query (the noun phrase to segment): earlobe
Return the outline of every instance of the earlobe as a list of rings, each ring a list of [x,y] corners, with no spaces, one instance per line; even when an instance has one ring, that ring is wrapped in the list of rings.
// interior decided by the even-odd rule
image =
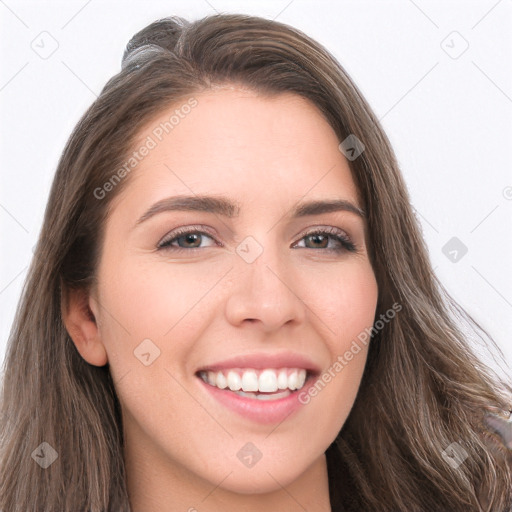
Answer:
[[[61,286],[61,312],[63,321],[66,329],[82,358],[90,364],[97,366],[104,366],[108,361],[107,353],[101,339],[96,319],[89,304],[90,299],[89,294],[86,290],[81,289],[71,290]]]

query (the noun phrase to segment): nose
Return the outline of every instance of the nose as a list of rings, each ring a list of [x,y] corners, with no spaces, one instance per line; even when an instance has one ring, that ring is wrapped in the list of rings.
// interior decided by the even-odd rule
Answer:
[[[285,324],[297,325],[304,321],[306,313],[306,306],[302,298],[294,270],[278,251],[270,248],[265,248],[262,253],[253,261],[249,262],[236,254],[235,272],[231,278],[231,292],[226,301],[225,312],[227,320],[233,325],[238,327],[247,322],[256,325],[265,332],[270,332],[278,329]]]

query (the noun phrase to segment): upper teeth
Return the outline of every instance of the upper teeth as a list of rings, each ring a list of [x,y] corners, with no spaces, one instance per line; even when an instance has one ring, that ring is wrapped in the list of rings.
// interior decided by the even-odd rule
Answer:
[[[302,388],[305,382],[307,373],[305,369],[292,369],[284,368],[279,370],[273,369],[256,370],[252,369],[237,369],[225,370],[216,372],[212,371],[206,371],[200,372],[200,376],[211,385],[223,389],[228,388],[233,391],[243,390],[245,392],[274,392],[287,389],[294,390]]]

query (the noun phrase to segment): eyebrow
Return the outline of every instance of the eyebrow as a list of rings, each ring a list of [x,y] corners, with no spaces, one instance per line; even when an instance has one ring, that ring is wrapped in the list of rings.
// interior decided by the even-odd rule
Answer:
[[[136,222],[136,226],[142,223],[152,217],[160,213],[170,211],[198,211],[211,213],[229,218],[234,218],[239,216],[241,209],[240,203],[236,201],[232,201],[225,197],[205,196],[193,195],[195,196],[176,196],[163,199],[151,206]],[[340,211],[345,211],[353,213],[364,219],[367,215],[362,209],[345,199],[330,199],[328,200],[315,200],[296,204],[291,213],[291,218],[296,218]]]

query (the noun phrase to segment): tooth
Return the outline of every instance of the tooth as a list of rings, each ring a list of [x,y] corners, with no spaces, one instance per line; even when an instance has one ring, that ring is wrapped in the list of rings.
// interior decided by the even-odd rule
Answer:
[[[301,389],[304,385],[306,377],[306,370],[304,369],[300,369],[298,373],[298,376],[297,389]]]
[[[217,372],[216,377],[216,386],[220,389],[225,389],[227,386],[227,381],[225,377],[222,372]]]
[[[283,390],[288,388],[288,379],[287,370],[284,369],[279,372],[277,379],[277,385],[278,389]]]
[[[241,379],[238,373],[234,371],[229,371],[227,377],[227,383],[229,387],[229,389],[233,391],[237,391],[241,389],[242,385]]]
[[[258,376],[254,370],[248,370],[243,373],[242,380],[242,388],[244,392],[253,391],[258,391]]]
[[[259,392],[275,392],[278,388],[277,383],[277,379],[276,374],[274,370],[264,370],[259,377]]]
[[[283,368],[278,371],[274,369],[266,369],[259,372],[253,369],[244,370],[241,376],[239,370],[229,370],[226,375],[222,372],[207,371],[201,372],[200,377],[207,383],[220,389],[224,389],[228,388],[232,391],[237,391],[269,393],[275,393],[281,390],[297,390],[303,388],[307,375],[306,369],[291,369]]]
[[[298,375],[296,370],[293,370],[289,376],[288,379],[288,387],[290,390],[294,390],[297,389],[298,379]]]

